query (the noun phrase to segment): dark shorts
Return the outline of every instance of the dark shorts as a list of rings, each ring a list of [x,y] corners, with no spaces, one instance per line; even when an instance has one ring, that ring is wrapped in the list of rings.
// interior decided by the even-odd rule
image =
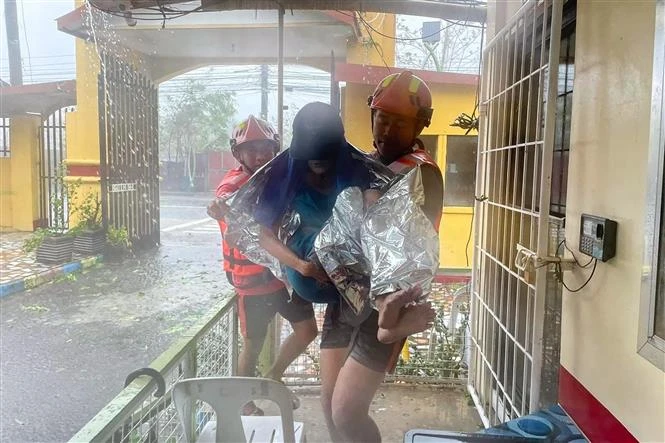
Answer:
[[[350,307],[343,302],[334,304],[329,304],[326,310],[322,331],[321,344],[321,349],[349,348],[349,356],[364,366],[372,370],[383,373],[392,372],[399,356],[404,341],[390,344],[381,343],[377,338],[378,326],[378,312],[373,310],[367,319],[358,326],[353,326],[353,313]]]
[[[272,294],[264,295],[258,295],[238,296],[238,309],[241,331],[243,337],[253,339],[263,339],[266,335],[268,325],[277,312],[285,319],[291,323],[297,323],[314,317],[314,313],[312,303],[306,301],[294,294],[292,298],[284,287],[283,289]]]

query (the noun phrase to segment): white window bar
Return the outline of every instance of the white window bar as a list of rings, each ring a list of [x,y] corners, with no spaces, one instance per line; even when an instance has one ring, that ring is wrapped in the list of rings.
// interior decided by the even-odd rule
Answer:
[[[549,215],[552,157],[554,135],[560,35],[563,0],[529,0],[489,44],[483,53],[483,75],[481,84],[480,123],[476,195],[482,197],[476,204],[476,246],[473,275],[473,294],[471,298],[471,328],[473,350],[469,388],[485,425],[489,426],[537,410],[539,403],[541,370],[543,362],[543,324],[547,278],[547,268],[536,269],[535,276],[526,277],[514,265],[518,243],[540,255],[547,255],[549,243]]]

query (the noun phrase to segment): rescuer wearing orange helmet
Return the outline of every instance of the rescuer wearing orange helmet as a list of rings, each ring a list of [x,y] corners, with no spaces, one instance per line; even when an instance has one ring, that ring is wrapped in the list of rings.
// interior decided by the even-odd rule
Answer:
[[[349,308],[342,303],[338,304],[337,311],[326,316],[332,320],[324,324],[321,345],[321,400],[332,441],[380,442],[381,436],[378,428],[369,415],[369,406],[386,373],[393,371],[406,337],[415,331],[427,329],[425,323],[431,322],[433,311],[425,304],[406,307],[423,292],[415,287],[416,291],[404,291],[376,298],[377,309],[358,325],[349,320]],[[430,90],[422,80],[409,71],[389,75],[381,81],[368,101],[371,111],[374,151],[373,156],[398,174],[405,174],[416,166],[420,166],[425,195],[423,210],[438,233],[443,203],[443,180],[441,172],[418,138],[422,130],[431,123],[433,110]],[[377,336],[379,328],[393,328],[398,318],[405,327],[401,335],[385,339]]]
[[[290,296],[283,283],[279,280],[266,268],[252,263],[237,250],[229,245],[223,238],[222,242],[224,267],[228,279],[237,293],[238,312],[244,343],[238,362],[238,376],[254,376],[256,372],[256,363],[266,337],[268,325],[278,311],[291,325],[294,331],[284,342],[271,369],[263,376],[279,380],[290,363],[307,348],[317,335],[317,331],[312,304],[294,294]],[[257,170],[274,158],[279,151],[279,137],[276,131],[266,122],[251,115],[234,128],[230,142],[233,155],[240,165],[226,174],[217,188],[216,199],[208,206],[208,214],[217,220],[223,237],[227,228],[224,217],[227,208],[224,201],[241,188]],[[243,415],[263,415],[262,411],[252,402],[243,408]],[[294,407],[299,406],[294,396]]]

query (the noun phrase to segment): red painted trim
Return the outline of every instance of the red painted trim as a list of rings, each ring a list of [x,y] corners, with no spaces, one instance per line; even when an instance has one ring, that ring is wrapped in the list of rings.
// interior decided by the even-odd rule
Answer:
[[[68,165],[68,175],[76,177],[99,177],[99,165]]]
[[[471,276],[464,274],[437,274],[434,278],[434,283],[444,284],[467,283],[471,280]]]
[[[397,68],[393,67],[389,69],[384,66],[372,65],[364,65],[344,63],[339,62],[335,66],[334,80],[376,86],[387,74],[401,72],[407,70],[404,68]],[[475,86],[478,84],[479,76],[471,74],[466,74],[417,70],[409,70],[426,82],[430,84],[439,84],[462,85]]]
[[[559,402],[566,412],[591,442],[616,443],[639,442],[610,411],[604,406],[571,374],[561,365],[559,379]]]
[[[75,92],[76,84],[76,80],[69,80],[65,81],[51,82],[43,83],[29,84],[25,85],[9,86],[0,88],[0,96],[16,96],[34,94],[45,94],[57,92],[69,94]]]
[[[84,20],[85,9],[83,5],[55,20],[56,22],[58,30],[80,38],[87,38],[88,29],[85,29]]]
[[[340,22],[351,26],[355,28],[356,24],[355,20],[354,20],[352,12],[347,12],[326,10],[321,12],[325,13],[324,14],[333,19]]]

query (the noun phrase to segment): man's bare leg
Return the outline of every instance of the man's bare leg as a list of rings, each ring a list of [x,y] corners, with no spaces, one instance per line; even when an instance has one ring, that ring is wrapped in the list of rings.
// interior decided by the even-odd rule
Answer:
[[[256,368],[258,357],[261,351],[265,337],[265,336],[261,339],[244,337],[243,342],[243,346],[238,358],[238,366],[237,370],[239,376],[250,377],[254,377],[256,372]]]
[[[238,360],[238,366],[237,371],[239,376],[250,377],[254,377],[256,374],[256,367],[258,358],[265,340],[265,335],[261,339],[244,337],[242,350],[239,355]],[[252,401],[245,405],[242,413],[245,415],[263,415],[263,412]]]
[[[333,419],[332,402],[338,376],[339,373],[344,364],[348,354],[348,348],[321,348],[320,361],[321,395],[320,399],[330,436],[332,442],[336,443],[344,441],[335,426]]]
[[[390,328],[379,328],[377,335],[377,339],[384,344],[393,343],[403,339],[413,334],[421,332],[431,327],[436,316],[436,312],[432,307],[430,302],[411,306],[402,309],[402,314],[394,327]]]
[[[422,289],[418,287],[415,287],[399,291],[383,296],[377,297],[376,302],[379,314],[379,318],[378,323],[380,328],[390,329],[396,326],[399,320],[402,308],[410,303],[415,302],[422,294]]]
[[[270,369],[264,376],[275,380],[280,381],[286,368],[301,354],[305,351],[308,345],[316,338],[318,332],[315,318],[311,318],[297,323],[291,323],[293,331],[285,340],[280,347],[278,354],[275,361]]]
[[[335,385],[332,403],[333,422],[336,429],[340,434],[345,442],[377,443],[381,441],[381,437],[378,427],[369,415],[369,408],[376,393],[385,376],[384,372],[376,372],[364,366],[352,358],[348,358],[340,371]]]

